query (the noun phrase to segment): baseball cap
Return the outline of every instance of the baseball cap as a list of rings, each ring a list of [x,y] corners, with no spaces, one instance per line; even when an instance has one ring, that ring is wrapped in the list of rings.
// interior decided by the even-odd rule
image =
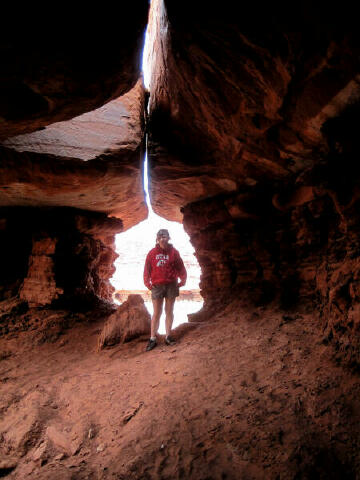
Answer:
[[[161,237],[161,236],[165,235],[169,237],[170,237],[169,233],[167,229],[160,229],[157,233],[157,238]]]

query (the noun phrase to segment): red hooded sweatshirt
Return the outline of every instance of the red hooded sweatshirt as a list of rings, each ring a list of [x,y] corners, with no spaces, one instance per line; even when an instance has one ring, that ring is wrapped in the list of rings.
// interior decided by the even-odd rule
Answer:
[[[151,250],[150,250],[146,258],[144,270],[144,284],[149,290],[154,285],[167,284],[176,281],[180,277],[181,282],[184,286],[187,277],[187,273],[183,262],[178,251],[177,251],[170,243],[164,251],[158,244]]]

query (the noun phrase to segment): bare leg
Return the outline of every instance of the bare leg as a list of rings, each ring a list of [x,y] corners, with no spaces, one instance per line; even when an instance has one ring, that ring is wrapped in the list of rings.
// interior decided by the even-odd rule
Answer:
[[[152,300],[153,306],[153,315],[151,321],[151,336],[153,339],[156,335],[158,331],[160,318],[161,316],[163,305],[163,298],[159,298],[161,299],[154,299]]]
[[[170,335],[174,317],[173,312],[175,300],[175,298],[166,298],[165,301],[166,324],[166,336]]]

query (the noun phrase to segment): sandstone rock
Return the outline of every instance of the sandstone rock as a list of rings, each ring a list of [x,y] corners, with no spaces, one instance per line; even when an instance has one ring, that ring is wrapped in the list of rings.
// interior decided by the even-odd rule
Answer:
[[[192,15],[184,15],[184,6],[161,0],[152,3],[150,31],[154,44],[148,55],[153,69],[150,88],[149,141],[149,158],[151,183],[150,194],[155,212],[169,219],[182,221],[181,208],[188,204],[221,194],[225,195],[246,188],[256,190],[260,184],[264,189],[271,187],[275,196],[285,186],[293,185],[301,172],[313,167],[328,154],[329,150],[324,128],[327,122],[343,113],[348,106],[360,101],[359,73],[353,55],[360,52],[358,37],[352,34],[337,36],[332,28],[338,21],[337,16],[332,13],[320,32],[313,28],[314,13],[305,5],[295,30],[290,27],[295,18],[289,10],[272,6],[269,16],[271,31],[263,25],[257,11],[250,5],[244,6],[240,21],[230,5],[220,10],[200,2],[195,5],[186,2]],[[239,209],[232,208],[233,215],[248,212],[240,199]],[[307,32],[300,36],[293,31]]]
[[[111,302],[113,289],[109,282],[114,270],[114,234],[135,224],[145,218],[147,210],[144,200],[141,170],[144,126],[144,91],[140,75],[138,58],[142,44],[148,5],[144,0],[122,7],[123,27],[112,30],[108,14],[103,33],[99,25],[102,9],[97,9],[95,37],[91,25],[82,19],[73,30],[67,18],[67,34],[59,33],[56,21],[52,19],[49,33],[44,23],[38,29],[32,23],[31,34],[24,44],[18,36],[1,34],[0,47],[3,54],[0,95],[0,140],[8,140],[1,145],[0,189],[0,248],[2,259],[2,269],[0,275],[0,301],[18,295],[32,307],[49,305],[58,300],[72,303],[72,308],[89,308],[98,302]],[[53,252],[43,243],[33,245],[33,237],[54,240]],[[77,215],[78,228],[73,223]],[[87,212],[81,217],[79,211]]]
[[[360,178],[359,168],[354,160],[359,154],[357,124],[360,112],[360,93],[359,70],[355,60],[360,52],[359,38],[351,32],[338,36],[333,26],[340,24],[336,11],[326,11],[326,17],[304,4],[296,20],[288,8],[265,5],[261,16],[267,23],[263,24],[254,5],[245,5],[240,20],[229,5],[221,9],[200,3],[188,5],[192,15],[187,15],[184,4],[157,1],[152,4],[150,32],[155,44],[148,54],[152,68],[149,110],[149,136],[150,194],[155,212],[169,219],[182,221],[194,247],[202,270],[200,288],[205,301],[205,312],[220,310],[235,296],[256,305],[276,300],[286,309],[299,305],[319,312],[326,332],[325,340],[334,344],[338,358],[358,366],[357,314],[359,301],[357,288],[359,216],[355,206],[359,204],[358,182]]]
[[[297,305],[319,311],[327,342],[333,343],[340,358],[355,366],[359,361],[357,336],[359,232],[359,214],[358,119],[360,114],[359,37],[348,29],[345,35],[333,27],[337,18],[304,5],[295,20],[291,9],[266,4],[259,19],[257,4],[244,6],[240,22],[232,7],[220,9],[202,1],[195,3],[153,2],[150,31],[155,43],[149,55],[152,66],[148,128],[149,134],[150,189],[154,210],[169,219],[183,221],[202,267],[201,288],[209,312],[223,308],[234,296],[256,305],[278,300],[282,308],[291,309]],[[64,292],[60,299],[82,299],[87,308],[99,299],[111,300],[112,290],[109,282],[114,266],[114,235],[145,217],[139,161],[143,146],[144,93],[140,82],[132,91],[102,109],[28,135],[10,138],[1,149],[0,203],[5,209],[0,220],[2,262],[0,299],[14,298],[24,281],[23,291],[40,291],[39,285],[49,286],[50,302],[59,288]],[[74,109],[59,112],[55,95],[64,85],[56,74],[53,89],[45,95],[39,82],[26,79],[10,91],[34,106],[33,117],[25,128],[22,115],[14,109],[12,121],[5,101],[4,136],[17,122],[20,134],[51,121],[73,117]],[[28,215],[15,208],[20,205],[39,209],[37,225],[24,220],[21,228],[16,223],[15,209],[22,220]],[[44,244],[31,253],[33,238],[56,238],[55,253]],[[126,340],[115,321],[107,326],[114,341]],[[52,114],[42,116],[42,106],[48,97],[55,105]],[[43,269],[43,276],[35,289],[36,271]],[[28,272],[29,256],[40,258],[33,265]],[[44,210],[52,208],[53,221]],[[128,85],[135,83],[132,74]]]
[[[42,429],[42,418],[40,408],[41,401],[45,398],[39,391],[34,391],[24,395],[18,402],[14,402],[8,407],[6,417],[1,419],[0,424],[0,429],[3,441],[3,448],[7,449],[11,451],[16,451],[21,456],[25,455],[27,452],[37,445],[41,437]]]
[[[63,460],[66,457],[64,453],[63,453],[56,455],[54,458],[54,460],[59,461]]]
[[[315,196],[315,192],[313,187],[309,186],[303,186],[294,189],[284,200],[279,194],[275,194],[272,200],[274,206],[280,210],[286,210],[292,207],[300,205],[314,200]]]
[[[54,262],[52,256],[55,253],[56,239],[46,238],[33,242],[32,256],[30,257],[28,275],[25,279],[19,293],[20,299],[27,302],[31,308],[49,304],[63,293],[62,289],[56,287],[54,272]]]
[[[99,107],[105,103],[124,94],[133,87],[139,77],[140,69],[139,60],[147,17],[148,2],[144,0],[137,0],[131,4],[121,5],[121,13],[110,15],[108,10],[99,6],[92,13],[90,9],[81,11],[81,16],[73,14],[70,18],[67,11],[59,11],[55,17],[43,9],[33,7],[23,14],[23,21],[19,19],[17,35],[13,35],[12,26],[4,25],[0,40],[0,46],[2,53],[2,63],[0,97],[0,114],[1,118],[0,137],[2,139],[22,133],[32,132],[51,123],[66,120]],[[13,12],[6,18],[15,18],[17,13]]]
[[[0,317],[3,315],[11,313],[12,310],[17,308],[21,303],[21,300],[17,297],[13,297],[9,299],[1,302],[0,303]]]
[[[104,326],[99,338],[98,345],[98,349],[113,345],[117,343],[122,343],[130,340],[144,334],[148,334],[150,330],[150,316],[140,295],[129,295],[128,299],[118,308],[116,312],[109,317]]]
[[[34,206],[38,207],[55,206],[66,206],[93,211],[105,212],[122,219],[124,229],[128,228],[145,218],[147,210],[144,200],[141,171],[143,135],[144,95],[142,82],[140,79],[136,86],[127,94],[94,111],[68,121],[54,124],[39,132],[13,137],[3,143],[0,173],[0,206]]]
[[[46,459],[46,452],[47,446],[48,448],[47,442],[42,442],[37,449],[33,452],[32,459],[36,462],[40,460],[41,461]]]
[[[167,463],[163,475],[176,477],[180,471],[191,476],[273,478],[354,477],[359,466],[358,378],[347,369],[334,365],[323,343],[333,345],[336,359],[359,371],[360,359],[360,189],[358,122],[359,114],[359,36],[326,27],[327,10],[316,10],[315,4],[295,5],[302,29],[292,28],[294,3],[282,10],[272,3],[260,9],[258,4],[244,6],[241,18],[228,5],[186,1],[153,3],[160,11],[154,50],[149,129],[151,192],[155,210],[170,219],[183,220],[202,268],[201,288],[206,308],[189,319],[220,322],[197,332],[197,340],[181,342],[173,371],[168,370],[168,354],[161,358],[150,383],[141,360],[124,359],[125,376],[119,379],[117,366],[86,358],[94,329],[83,328],[84,338],[69,334],[69,348],[53,352],[53,362],[47,362],[48,348],[39,349],[34,366],[25,368],[30,355],[18,356],[3,384],[11,402],[0,421],[2,447],[23,457],[19,477],[25,477],[29,457],[41,461],[44,429],[47,441],[66,456],[75,455],[84,441],[91,444],[83,459],[39,473],[45,478],[98,476],[101,469],[109,469],[108,475],[141,478],[158,474],[164,463],[155,450],[172,447],[175,461]],[[118,124],[112,113],[123,112],[120,100],[108,109],[22,138],[11,139],[2,150],[0,201],[6,208],[0,218],[1,295],[4,317],[19,305],[13,299],[25,277],[21,294],[30,301],[52,301],[60,288],[73,309],[76,298],[84,299],[85,307],[112,297],[109,279],[114,269],[114,235],[144,216],[138,161],[142,146],[139,102],[127,109],[139,123]],[[28,108],[24,115],[1,104],[0,113],[5,112],[4,132],[44,125],[51,117],[42,111],[54,104],[53,120],[72,116],[75,108],[58,105],[57,95],[67,84],[55,75],[53,91],[45,92],[39,81],[8,82],[4,88]],[[99,339],[99,349],[149,332],[150,317],[139,297],[131,297],[107,320]],[[50,394],[61,396],[55,424],[51,402],[45,403],[41,393],[23,394],[30,377],[42,370]],[[158,399],[136,418],[144,388]],[[103,435],[94,446],[87,418],[95,418]],[[75,378],[63,375],[58,360],[71,369],[76,361]],[[102,95],[94,84],[94,101],[109,95],[108,78]],[[9,473],[18,463],[0,463],[0,474]],[[86,455],[105,449],[105,454],[86,463]],[[99,126],[103,122],[112,133],[109,140]],[[149,454],[153,462],[139,462],[139,454]],[[92,92],[86,91],[78,103],[83,107]],[[80,427],[76,430],[64,421],[75,421],[78,415]],[[158,423],[159,412],[175,421]],[[253,308],[275,301],[275,308]],[[147,434],[155,434],[157,441],[149,443]],[[169,403],[169,381],[174,395]],[[82,81],[74,81],[82,93]],[[122,138],[118,152],[116,135]],[[142,371],[138,384],[132,380]]]
[[[0,459],[0,473],[2,476],[6,475],[10,473],[17,467],[18,461],[17,459],[10,457],[4,458],[4,457]]]
[[[3,142],[3,145],[19,152],[31,152],[50,155],[61,158],[75,158],[87,161],[103,155],[109,156],[114,153],[118,153],[120,149],[136,150],[142,138],[143,102],[143,87],[141,78],[132,90],[124,95],[110,102],[99,108],[66,121],[54,123],[36,132],[12,137]]]
[[[56,124],[39,132],[11,138],[1,149],[0,186],[0,249],[3,253],[2,270],[0,277],[0,299],[6,299],[20,293],[20,298],[33,307],[48,305],[60,297],[69,300],[78,298],[83,307],[92,305],[99,299],[112,302],[113,287],[108,283],[115,270],[113,263],[117,256],[115,252],[114,235],[144,219],[148,211],[144,199],[141,172],[143,135],[144,93],[141,79],[130,92],[99,109],[69,121]],[[42,238],[40,243],[33,244],[33,238]]]
[[[114,272],[114,262],[116,258],[114,238],[116,233],[122,230],[122,220],[108,217],[104,214],[86,212],[73,209],[10,209],[2,212],[7,220],[7,226],[0,237],[0,241],[5,248],[0,253],[2,268],[0,275],[0,295],[12,294],[12,298],[17,298],[21,289],[21,298],[33,305],[45,305],[55,301],[70,304],[72,309],[95,308],[102,302],[112,302],[112,295],[114,290],[109,281]],[[22,304],[14,300],[8,304],[1,303],[4,308],[16,310],[22,308]]]

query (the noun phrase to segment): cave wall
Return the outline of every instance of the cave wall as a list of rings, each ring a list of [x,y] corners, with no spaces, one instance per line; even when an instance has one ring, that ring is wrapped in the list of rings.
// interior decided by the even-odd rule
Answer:
[[[78,18],[74,10],[64,16],[59,12],[47,20],[45,11],[38,18],[36,6],[30,10],[23,29],[17,21],[17,35],[7,31],[5,24],[0,34],[0,50],[2,55],[0,97],[0,245],[3,268],[0,277],[0,312],[6,312],[20,302],[34,308],[66,308],[87,310],[111,301],[113,289],[109,281],[115,270],[115,235],[145,219],[148,213],[144,199],[142,175],[144,148],[144,90],[140,66],[149,3],[141,0],[121,7],[121,13],[111,15],[99,6],[93,13],[90,8]]]
[[[183,222],[194,246],[202,269],[201,288],[207,309],[220,309],[236,297],[258,305],[274,301],[286,310],[303,308],[313,310],[324,328],[324,343],[332,342],[342,359],[354,364],[358,363],[357,313],[359,300],[357,291],[358,265],[358,179],[356,132],[360,94],[358,55],[360,43],[358,34],[340,31],[341,20],[347,20],[330,9],[324,15],[305,2],[294,19],[293,12],[273,5],[266,7],[260,19],[257,7],[245,6],[240,19],[226,2],[221,10],[199,4],[190,8],[192,16],[185,15],[186,9],[171,2],[157,1],[153,8],[158,10],[157,21],[152,28],[156,47],[149,55],[154,68],[150,86],[149,129],[150,194],[154,210],[160,215]]]
[[[98,109],[68,121],[56,123],[38,132],[10,137],[0,145],[0,207],[3,212],[3,228],[0,232],[9,266],[3,273],[0,283],[5,297],[18,296],[31,307],[66,304],[74,308],[90,308],[96,304],[96,300],[111,301],[113,288],[109,281],[115,270],[115,234],[127,229],[144,219],[147,214],[147,207],[144,200],[142,174],[144,118],[144,88],[141,79],[128,93]],[[12,274],[11,262],[21,263]],[[14,227],[18,222],[22,230]]]
[[[216,9],[211,7],[202,10],[203,2],[190,9],[192,16],[187,16],[185,8],[159,0],[152,7],[158,10],[157,23],[153,26],[155,51],[149,60],[153,66],[150,90],[149,155],[151,170],[151,196],[155,211],[167,218],[182,220],[180,208],[188,203],[224,193],[237,192],[240,188],[272,184],[275,193],[286,184],[307,185],[303,175],[329,155],[328,142],[321,129],[327,121],[340,115],[348,105],[358,102],[360,97],[358,64],[356,59],[360,48],[358,35],[336,32],[336,16],[333,24],[323,24],[310,7],[295,24],[289,10],[272,6],[267,18],[260,17],[254,7],[244,7],[241,21],[231,8]],[[291,27],[302,27],[301,34],[293,33]],[[268,27],[261,31],[264,22]]]
[[[189,233],[202,269],[200,288],[207,310],[221,310],[235,298],[257,307],[272,302],[289,312],[302,312],[313,313],[323,327],[323,342],[334,346],[337,359],[357,368],[360,364],[359,347],[359,320],[360,296],[359,285],[360,263],[360,238],[359,197],[357,188],[348,188],[359,180],[358,172],[351,168],[347,172],[347,189],[318,187],[313,199],[302,204],[280,211],[271,204],[271,194],[261,191],[256,199],[252,198],[251,208],[244,213],[244,195],[239,206],[239,198],[233,195],[225,195],[190,204],[183,208],[185,230]],[[338,178],[345,180],[344,157],[337,157]],[[329,165],[323,165],[321,178],[324,184],[329,173]],[[203,316],[194,314],[193,320],[200,320]],[[260,196],[264,207],[262,212],[259,203]]]
[[[117,256],[114,243],[116,233],[123,228],[121,219],[109,218],[104,214],[95,212],[91,213],[72,208],[26,208],[16,207],[9,209],[1,209],[1,240],[2,244],[1,255],[2,270],[0,295],[0,302],[5,302],[17,297],[31,307],[42,307],[47,306],[67,308],[74,310],[87,310],[98,306],[107,301],[111,303],[114,290],[109,281],[115,270],[113,263]]]

